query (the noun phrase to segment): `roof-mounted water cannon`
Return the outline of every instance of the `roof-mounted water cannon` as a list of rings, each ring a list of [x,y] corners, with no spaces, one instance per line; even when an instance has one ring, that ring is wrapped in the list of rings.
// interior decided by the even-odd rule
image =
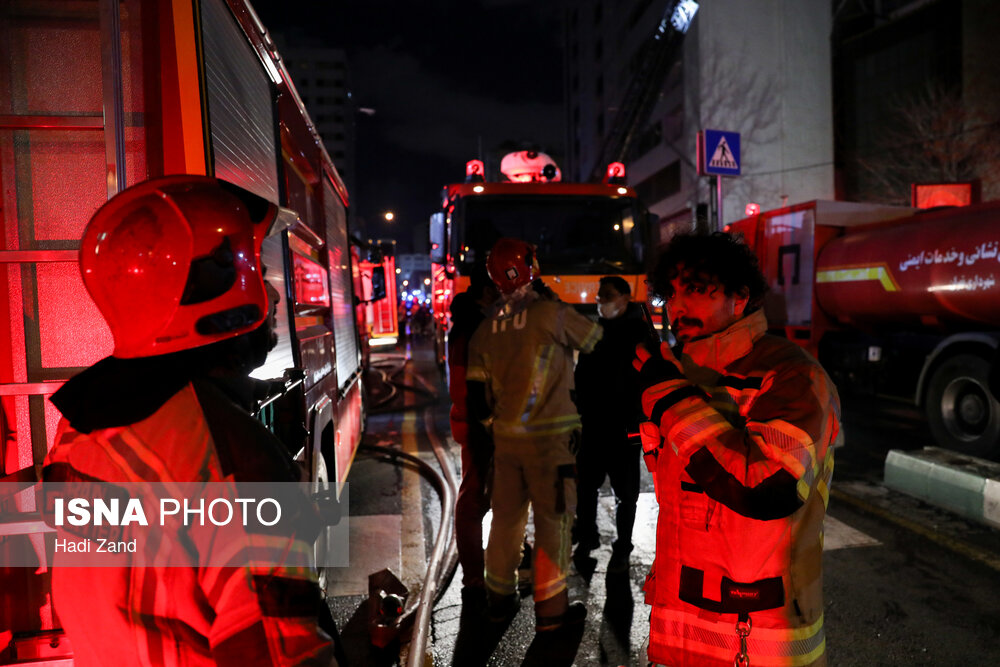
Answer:
[[[510,153],[502,157],[500,171],[507,179],[514,182],[556,182],[561,181],[561,172],[553,159],[545,153],[534,151],[519,151]]]
[[[625,165],[621,162],[613,162],[608,164],[603,182],[610,185],[625,185]]]
[[[485,181],[485,169],[484,164],[481,160],[476,159],[466,162],[466,174],[465,183],[481,183]]]

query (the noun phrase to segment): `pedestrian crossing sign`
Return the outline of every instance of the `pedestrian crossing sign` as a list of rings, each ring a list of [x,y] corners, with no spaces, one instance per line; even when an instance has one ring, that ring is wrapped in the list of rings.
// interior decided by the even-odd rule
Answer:
[[[711,175],[740,176],[740,133],[706,129],[703,133],[703,138],[699,146],[699,164],[701,173]]]

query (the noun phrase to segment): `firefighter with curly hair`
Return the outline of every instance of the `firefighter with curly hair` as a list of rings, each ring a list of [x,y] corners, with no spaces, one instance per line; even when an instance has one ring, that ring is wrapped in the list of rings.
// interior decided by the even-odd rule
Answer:
[[[653,473],[659,509],[655,560],[644,591],[651,610],[648,656],[652,664],[726,666],[735,664],[774,667],[826,665],[822,591],[822,530],[833,469],[833,444],[839,429],[839,400],[834,386],[820,365],[801,348],[786,339],[768,334],[766,318],[760,307],[766,286],[753,252],[737,238],[722,232],[706,236],[684,235],[673,238],[659,258],[652,276],[653,289],[666,300],[666,313],[679,347],[639,345],[634,364],[640,375],[642,409],[648,421],[641,426],[645,458]]]

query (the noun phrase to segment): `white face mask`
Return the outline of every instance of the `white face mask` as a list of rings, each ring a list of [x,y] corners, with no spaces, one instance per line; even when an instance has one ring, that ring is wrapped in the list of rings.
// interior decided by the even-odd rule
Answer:
[[[625,304],[621,301],[616,299],[615,301],[598,303],[597,306],[598,316],[605,319],[615,319],[625,310]]]

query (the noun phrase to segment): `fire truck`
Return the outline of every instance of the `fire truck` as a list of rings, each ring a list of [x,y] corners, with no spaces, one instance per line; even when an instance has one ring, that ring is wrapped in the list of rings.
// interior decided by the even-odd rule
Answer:
[[[364,282],[364,294],[363,299],[366,310],[367,340],[370,347],[388,347],[395,346],[399,339],[398,302],[396,295],[395,240],[376,240],[367,242],[367,251],[360,263],[361,276]],[[378,291],[382,296],[391,295],[387,298],[374,298],[370,295]]]
[[[34,481],[52,441],[59,415],[47,399],[68,378],[112,352],[112,335],[83,287],[77,263],[80,236],[93,212],[119,190],[148,178],[170,174],[206,174],[225,179],[297,213],[297,222],[263,247],[269,280],[280,290],[278,344],[257,376],[285,379],[261,406],[260,417],[286,444],[319,484],[328,479],[340,493],[361,437],[363,367],[354,292],[358,276],[351,257],[347,220],[348,195],[266,30],[246,0],[89,0],[82,2],[13,0],[0,4],[0,46],[5,62],[0,71],[0,217],[3,228],[0,281],[0,481]],[[72,658],[53,613],[49,591],[50,571],[0,567],[0,664],[72,664]],[[0,555],[13,548],[43,551],[46,531],[31,493],[5,494],[0,483]]]
[[[925,210],[825,201],[814,201],[754,215],[727,226],[732,231],[741,232],[758,254],[771,291],[765,305],[769,323],[814,353],[843,389],[903,397],[923,407],[931,433],[942,446],[985,458],[1000,458],[1000,405],[988,389],[987,378],[1000,338],[1000,202]]]
[[[467,288],[473,267],[484,262],[495,241],[503,237],[519,238],[536,245],[544,281],[565,301],[576,305],[585,312],[596,312],[595,298],[601,275],[619,275],[629,283],[634,300],[645,301],[647,294],[643,271],[652,218],[631,187],[625,184],[625,166],[619,162],[609,164],[602,183],[563,183],[558,165],[545,153],[524,150],[506,155],[501,162],[502,181],[486,182],[482,160],[467,162],[465,182],[444,186],[441,211],[432,214],[430,222],[430,250],[432,269],[432,302],[438,363],[444,363],[450,304],[453,296]]]

